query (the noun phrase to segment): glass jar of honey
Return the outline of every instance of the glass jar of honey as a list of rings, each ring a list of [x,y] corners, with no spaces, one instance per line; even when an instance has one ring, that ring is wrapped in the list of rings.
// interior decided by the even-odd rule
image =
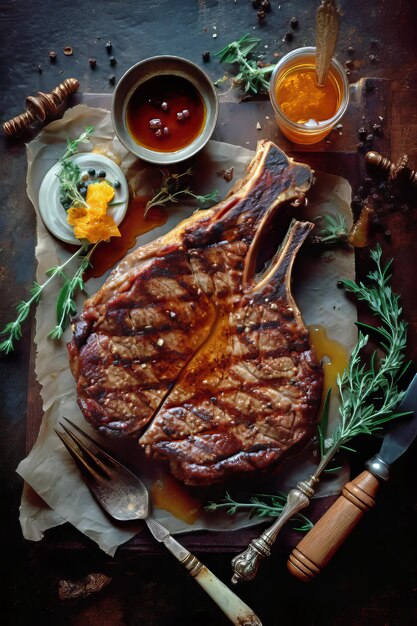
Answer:
[[[271,76],[269,92],[277,123],[282,133],[288,138],[296,143],[303,144],[313,144],[323,139],[339,121],[345,112],[349,101],[349,85],[345,71],[341,65],[336,59],[332,58],[324,86],[319,86],[316,81],[316,47],[305,47],[294,50],[283,57],[277,64]]]

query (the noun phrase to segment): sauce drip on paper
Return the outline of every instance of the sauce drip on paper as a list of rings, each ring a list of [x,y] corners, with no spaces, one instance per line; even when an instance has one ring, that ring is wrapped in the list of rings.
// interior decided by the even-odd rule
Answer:
[[[315,350],[318,360],[322,362],[324,374],[324,384],[323,386],[324,394],[326,394],[328,389],[336,390],[336,383],[337,375],[342,373],[348,363],[349,355],[345,347],[337,341],[328,337],[326,330],[323,326],[319,325],[308,325],[310,340]]]
[[[179,519],[188,524],[193,524],[198,518],[201,511],[201,505],[200,501],[189,493],[183,485],[170,476],[164,474],[161,478],[156,480],[151,487],[151,498],[153,506],[167,511]]]
[[[150,197],[138,196],[134,196],[129,202],[127,212],[125,217],[119,226],[121,237],[111,239],[109,243],[102,243],[98,246],[93,254],[91,261],[92,265],[85,273],[84,277],[85,281],[92,277],[99,277],[123,258],[126,254],[135,244],[137,237],[165,223],[167,219],[167,212],[158,207],[153,207],[148,211],[146,219],[144,215],[146,204]]]

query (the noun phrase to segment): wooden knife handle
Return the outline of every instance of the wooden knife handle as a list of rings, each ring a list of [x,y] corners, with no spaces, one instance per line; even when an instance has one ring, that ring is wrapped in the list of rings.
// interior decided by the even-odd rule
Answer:
[[[369,509],[375,505],[375,498],[379,485],[379,480],[369,471],[365,470],[355,479],[345,485],[342,494],[294,549],[291,554],[287,563],[290,573],[303,582],[309,581],[320,573],[348,537],[359,521]]]

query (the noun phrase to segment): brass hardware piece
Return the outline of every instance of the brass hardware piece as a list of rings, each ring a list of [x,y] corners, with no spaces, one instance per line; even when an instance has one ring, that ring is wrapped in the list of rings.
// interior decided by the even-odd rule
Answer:
[[[417,170],[411,170],[408,165],[408,156],[403,154],[396,163],[392,162],[389,158],[385,157],[379,153],[374,151],[366,152],[365,158],[366,162],[373,166],[377,167],[388,172],[390,180],[398,179],[409,180],[412,184],[417,185]]]
[[[49,93],[38,92],[37,96],[28,96],[26,99],[27,111],[3,123],[3,129],[6,135],[12,136],[20,133],[29,127],[37,118],[40,122],[44,123],[48,117],[57,117],[64,107],[69,96],[77,91],[79,87],[79,80],[72,78],[68,78]]]

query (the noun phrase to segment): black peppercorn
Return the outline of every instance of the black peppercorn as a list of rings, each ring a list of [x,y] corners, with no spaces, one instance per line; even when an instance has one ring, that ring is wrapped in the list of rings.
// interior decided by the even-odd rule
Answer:
[[[106,51],[107,49],[108,54],[110,54],[112,50],[112,45],[111,41],[108,41],[105,45]]]
[[[295,17],[294,17],[290,20],[290,24],[291,28],[295,29],[297,28],[299,23],[297,18]]]
[[[287,42],[291,42],[293,39],[293,33],[289,31],[285,34],[284,39]]]
[[[89,64],[92,69],[94,69],[96,66],[97,62],[95,58],[89,58]]]
[[[362,140],[366,135],[366,131],[365,127],[360,127],[358,133],[359,136]]]
[[[339,280],[336,282],[337,288],[341,289],[342,287],[343,289],[344,284],[343,286],[343,281]]]
[[[117,62],[116,58],[114,56],[110,56],[109,59],[109,61],[111,66],[115,66]]]
[[[380,60],[379,59],[376,55],[372,54],[370,54],[369,57],[370,62],[372,63],[376,63]]]
[[[121,185],[120,181],[116,180],[115,180],[113,184],[114,189],[118,189],[122,186]]]
[[[114,85],[116,81],[116,76],[114,75],[110,75],[108,80],[111,85]]]
[[[271,5],[270,0],[261,0],[261,4],[260,7],[262,11],[263,9],[266,13],[271,11]]]
[[[265,11],[263,10],[259,10],[257,14],[258,20],[258,21],[262,22],[265,19],[266,15]]]
[[[98,178],[105,178],[106,176],[106,172],[104,170],[100,170],[97,175]]]
[[[42,65],[38,65],[37,68],[39,74],[41,74],[43,70],[43,69]]]
[[[354,53],[354,48],[351,46],[349,46],[347,50],[347,51],[349,55],[353,55]]]
[[[49,56],[50,60],[52,63],[56,62],[57,57],[57,53],[53,50],[50,50],[52,51],[49,51]]]
[[[86,171],[88,171],[88,173],[91,177],[95,177],[96,173],[96,170],[94,168],[90,168]]]
[[[380,136],[384,133],[382,133],[382,128],[380,124],[376,123],[374,123],[372,127],[373,132],[378,135]]]
[[[210,52],[208,51],[206,51],[202,53],[202,57],[203,61],[204,62],[206,63],[210,61]]]

